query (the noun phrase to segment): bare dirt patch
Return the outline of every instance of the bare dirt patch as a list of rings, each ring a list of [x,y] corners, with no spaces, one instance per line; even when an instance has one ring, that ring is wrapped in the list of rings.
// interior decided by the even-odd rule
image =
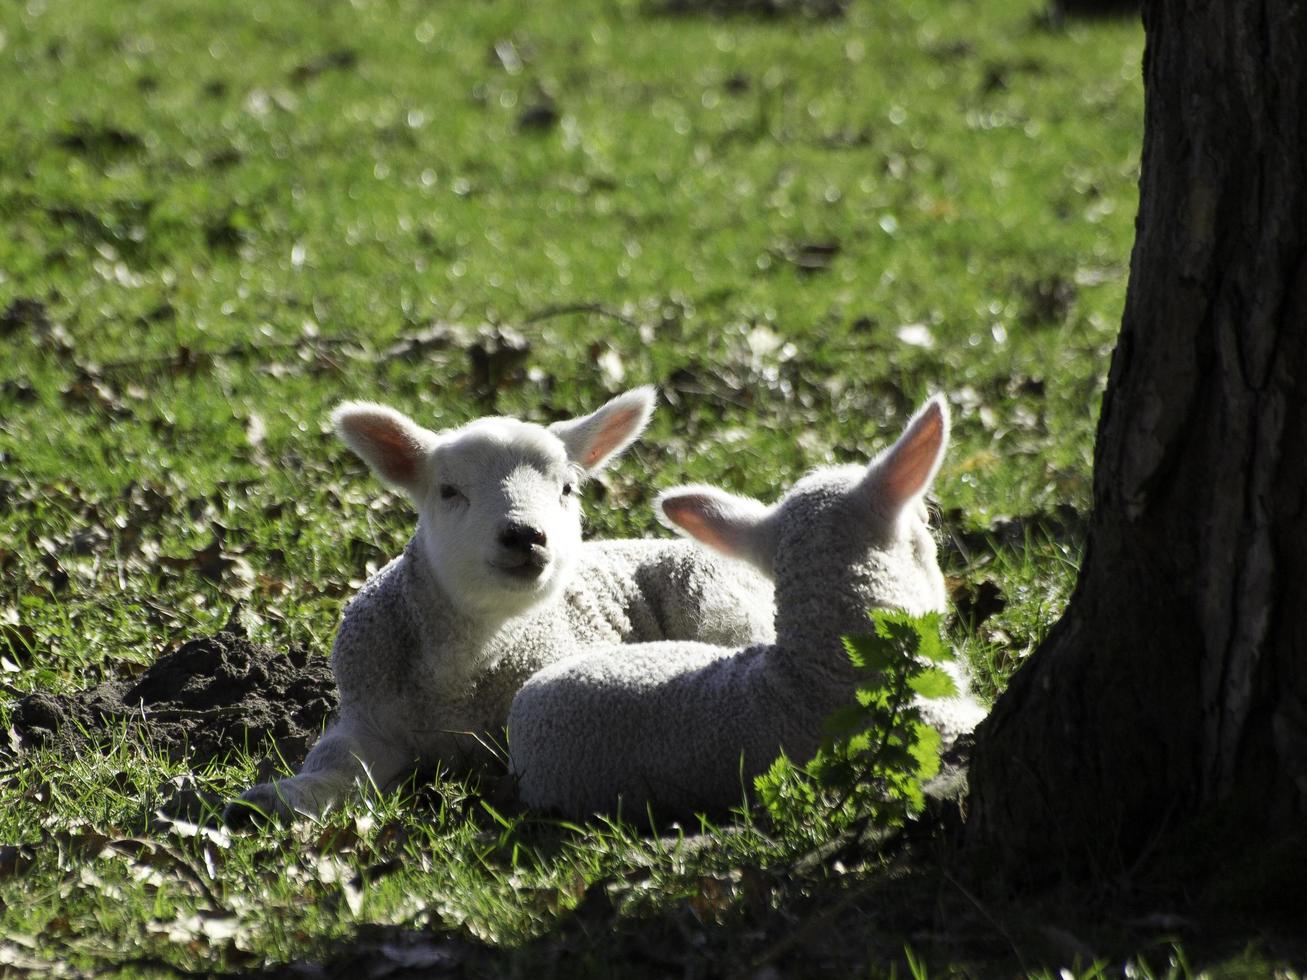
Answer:
[[[303,649],[280,653],[229,631],[190,640],[161,658],[136,680],[112,679],[84,691],[62,696],[37,691],[24,697],[11,713],[11,724],[21,747],[51,745],[77,750],[108,741],[123,731],[197,768],[239,749],[273,749],[290,763],[297,763],[337,705],[337,695],[328,660]]]

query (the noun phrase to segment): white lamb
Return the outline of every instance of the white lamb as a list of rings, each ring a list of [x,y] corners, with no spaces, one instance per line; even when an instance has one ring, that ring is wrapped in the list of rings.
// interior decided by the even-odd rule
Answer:
[[[417,531],[402,554],[375,575],[347,605],[331,659],[342,702],[337,720],[314,746],[297,776],[253,787],[228,808],[228,819],[241,820],[257,809],[280,816],[322,813],[359,785],[385,788],[417,766],[439,764],[456,771],[469,771],[492,756],[488,746],[501,737],[512,697],[532,672],[587,643],[617,643],[668,638],[704,638],[737,643],[771,634],[771,583],[729,561],[710,560],[688,542],[642,541],[582,544],[578,486],[631,443],[646,425],[655,400],[652,387],[619,395],[591,415],[545,427],[507,418],[484,418],[448,432],[431,432],[387,406],[346,402],[332,416],[340,437],[386,482],[408,493],[420,515]]]
[[[794,761],[807,761],[819,746],[826,716],[853,700],[855,678],[840,637],[869,630],[868,608],[897,607],[918,615],[943,608],[946,593],[922,499],[937,470],[947,441],[948,419],[944,401],[936,397],[919,410],[896,443],[868,465],[821,469],[800,480],[774,507],[705,487],[674,488],[658,501],[664,521],[727,555],[745,559],[776,580],[776,642],[737,650],[697,643],[653,643],[624,648],[617,657],[611,649],[590,650],[539,671],[519,691],[509,714],[510,761],[522,800],[531,806],[575,816],[618,811],[642,817],[648,805],[661,815],[724,811],[736,805],[783,749]],[[921,705],[948,741],[977,724],[984,712],[962,692],[948,702]],[[960,692],[966,691],[960,668],[954,668]]]

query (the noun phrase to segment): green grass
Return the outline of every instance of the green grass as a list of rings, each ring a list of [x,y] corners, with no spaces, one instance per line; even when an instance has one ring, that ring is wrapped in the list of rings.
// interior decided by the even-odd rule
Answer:
[[[655,534],[648,503],[658,488],[692,479],[768,498],[811,465],[874,453],[928,391],[951,394],[957,435],[937,488],[949,538],[973,543],[945,553],[960,588],[993,582],[1007,608],[951,635],[993,692],[1055,622],[1074,584],[1080,538],[1048,529],[1057,507],[1088,508],[1094,419],[1124,298],[1141,131],[1140,29],[1113,21],[1051,29],[1037,0],[855,2],[839,20],[671,17],[633,0],[506,4],[32,0],[0,9],[0,326],[0,648],[6,699],[37,688],[68,691],[146,663],[180,639],[222,627],[238,603],[257,640],[327,652],[343,599],[408,537],[413,517],[328,435],[325,414],[342,397],[381,398],[437,426],[496,411],[544,421],[588,409],[624,386],[655,381],[667,397],[643,443],[587,494],[593,534]],[[920,923],[882,931],[873,912],[924,892],[989,940],[910,941],[927,964],[1018,963],[1032,970],[1073,964],[1074,955],[1038,936],[1009,945],[961,893],[874,868],[780,872],[821,838],[773,840],[757,825],[722,829],[691,850],[617,826],[558,827],[492,813],[473,789],[447,780],[407,798],[357,804],[326,823],[358,837],[342,847],[315,825],[224,839],[160,836],[167,853],[97,844],[138,833],[152,792],[180,769],[126,740],[105,757],[22,756],[0,785],[0,859],[0,963],[46,962],[148,975],[174,968],[223,970],[324,955],[371,925],[408,923],[447,937],[465,968],[663,975],[674,962],[828,964],[845,971],[908,975],[902,947]],[[196,774],[222,796],[250,782],[254,759]],[[516,331],[526,358],[492,357],[488,374],[467,352]],[[227,560],[211,582],[195,558],[217,535]],[[1026,517],[1015,534],[985,543],[985,532],[1012,515]],[[393,349],[418,336],[430,343],[408,357]],[[867,940],[829,943],[832,928]]]

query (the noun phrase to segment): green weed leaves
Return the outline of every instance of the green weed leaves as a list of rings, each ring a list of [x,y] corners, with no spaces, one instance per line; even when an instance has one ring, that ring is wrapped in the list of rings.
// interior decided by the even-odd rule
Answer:
[[[950,697],[957,693],[953,679],[938,666],[951,656],[941,640],[938,614],[916,617],[897,611],[871,611],[872,632],[844,638],[845,650],[857,676],[854,702],[835,711],[826,720],[826,731],[819,751],[805,766],[797,766],[783,754],[755,782],[758,798],[773,823],[780,829],[797,829],[814,822],[842,825],[856,822],[881,831],[900,825],[923,808],[923,783],[938,771],[939,734],[923,720],[918,700]]]

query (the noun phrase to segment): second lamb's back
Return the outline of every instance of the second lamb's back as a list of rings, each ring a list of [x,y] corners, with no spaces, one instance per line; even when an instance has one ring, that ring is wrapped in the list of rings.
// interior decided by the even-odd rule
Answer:
[[[774,636],[773,583],[750,567],[709,553],[686,540],[637,539],[586,542],[575,581],[564,597],[564,616],[579,643],[591,643],[594,630],[615,629],[623,643],[684,639],[726,645],[771,640]],[[549,662],[575,649],[554,651]]]
[[[853,701],[858,677],[845,652],[842,637],[867,630],[868,608],[898,608],[917,615],[942,609],[947,598],[922,498],[937,472],[947,439],[947,413],[943,399],[932,399],[909,423],[896,443],[866,466],[827,467],[803,478],[772,507],[706,487],[678,488],[659,498],[664,518],[723,553],[743,558],[776,577],[776,641],[739,648],[682,641],[589,650],[540,670],[521,688],[510,710],[511,761],[521,797],[530,806],[576,816],[621,809],[639,818],[649,806],[663,816],[702,812],[720,813],[739,803],[779,752],[805,763],[819,747],[829,713]],[[938,716],[955,730],[940,732],[949,741],[974,724],[981,711],[961,690],[954,710]]]

